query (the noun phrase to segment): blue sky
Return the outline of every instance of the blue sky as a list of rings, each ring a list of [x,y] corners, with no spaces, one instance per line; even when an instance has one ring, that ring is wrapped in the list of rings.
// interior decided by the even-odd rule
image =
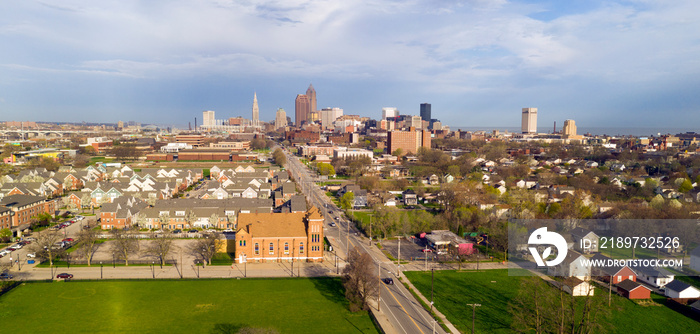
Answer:
[[[538,107],[540,127],[575,118],[579,127],[615,126],[622,127],[688,127],[700,122],[700,2],[691,0],[664,1],[658,0],[600,1],[413,0],[401,1],[365,0],[338,1],[270,0],[171,0],[31,1],[7,1],[0,5],[0,120],[116,122],[120,120],[181,126],[200,118],[202,110],[215,110],[218,118],[241,116],[250,117],[253,93],[257,92],[262,120],[272,120],[278,107],[293,115],[295,94],[304,93],[311,82],[317,90],[318,107],[341,107],[348,113],[380,118],[382,107],[397,107],[402,114],[418,114],[420,102],[432,103],[433,116],[452,126],[519,126],[521,107]]]

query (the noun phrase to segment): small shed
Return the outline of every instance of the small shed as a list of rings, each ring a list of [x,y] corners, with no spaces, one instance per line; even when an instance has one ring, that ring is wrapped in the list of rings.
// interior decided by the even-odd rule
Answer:
[[[563,286],[562,287],[564,291],[574,296],[594,296],[594,287],[588,282],[575,277],[568,277],[562,282]]]
[[[669,283],[665,285],[665,295],[670,298],[681,299],[700,298],[700,290],[684,282],[678,280],[674,280]]]
[[[650,297],[651,290],[639,283],[628,279],[617,284],[617,290],[619,294],[626,298],[631,299],[649,299]]]

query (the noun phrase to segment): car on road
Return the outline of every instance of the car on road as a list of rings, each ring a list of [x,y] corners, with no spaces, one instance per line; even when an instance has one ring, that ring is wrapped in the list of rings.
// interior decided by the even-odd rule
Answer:
[[[383,281],[383,282],[388,285],[393,285],[394,283],[392,278],[385,278],[381,280]]]
[[[64,279],[68,279],[73,278],[73,275],[68,273],[61,273],[57,275],[56,278]]]
[[[330,225],[332,227],[336,227],[336,223],[335,222],[331,222]]]
[[[429,248],[425,248],[421,250],[421,251],[425,253],[429,252],[433,252],[433,250]]]
[[[6,272],[2,272],[4,273],[0,273],[0,279],[12,279],[13,277],[13,276]]]

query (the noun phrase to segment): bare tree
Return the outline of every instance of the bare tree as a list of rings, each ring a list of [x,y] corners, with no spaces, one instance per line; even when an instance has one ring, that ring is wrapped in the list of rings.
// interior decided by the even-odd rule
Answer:
[[[220,218],[218,214],[214,213],[210,216],[209,221],[209,226],[211,227],[218,228],[219,224],[218,224]]]
[[[90,229],[82,229],[78,235],[78,244],[79,242],[78,254],[86,259],[88,266],[91,266],[91,262],[95,252],[99,246],[98,242],[97,231]]]
[[[139,244],[137,240],[133,238],[123,230],[118,229],[114,229],[111,231],[114,241],[112,248],[113,252],[116,254],[118,259],[122,259],[125,261],[125,265],[128,266],[128,257],[139,250]]]
[[[217,246],[216,242],[218,238],[217,234],[211,233],[205,233],[202,238],[198,239],[190,246],[190,250],[193,255],[200,258],[204,261],[206,261],[208,265],[211,265],[211,260],[217,251]]]
[[[357,248],[352,248],[348,255],[348,262],[343,271],[343,284],[346,290],[346,297],[350,304],[350,311],[355,312],[368,309],[368,301],[371,296],[376,296],[379,285],[372,259],[368,253],[364,252],[360,252]]]
[[[165,264],[165,260],[170,251],[174,249],[173,242],[172,233],[166,233],[161,235],[156,234],[152,234],[153,240],[150,241],[146,251],[147,254],[157,258],[162,266]]]
[[[60,245],[61,240],[62,242],[63,235],[53,229],[44,233],[37,234],[36,239],[37,239],[30,248],[34,251],[37,257],[43,260],[48,260],[51,267],[55,259],[61,258],[65,254],[65,250]]]
[[[195,211],[189,210],[186,212],[185,219],[185,220],[190,227],[193,227],[198,218],[194,212]]]
[[[170,216],[168,212],[164,212],[159,215],[159,220],[161,224],[160,228],[163,229],[165,225],[169,225],[170,217]]]

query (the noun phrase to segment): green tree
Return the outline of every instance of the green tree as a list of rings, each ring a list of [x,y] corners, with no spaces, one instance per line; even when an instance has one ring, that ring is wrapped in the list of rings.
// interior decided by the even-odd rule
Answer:
[[[332,164],[328,163],[323,163],[321,162],[317,164],[317,169],[320,175],[334,175],[336,174],[335,169]]]
[[[9,242],[12,236],[12,231],[8,228],[2,228],[4,229],[0,229],[0,242],[6,243]]]
[[[352,208],[354,203],[354,194],[351,192],[347,192],[341,197],[340,202],[341,208],[344,210],[348,210]]]
[[[282,166],[285,164],[286,164],[286,157],[282,149],[278,148],[273,151],[272,156],[274,160],[277,165]]]
[[[690,180],[688,179],[684,179],[678,187],[678,191],[682,193],[686,193],[692,190],[693,188],[693,186]]]

